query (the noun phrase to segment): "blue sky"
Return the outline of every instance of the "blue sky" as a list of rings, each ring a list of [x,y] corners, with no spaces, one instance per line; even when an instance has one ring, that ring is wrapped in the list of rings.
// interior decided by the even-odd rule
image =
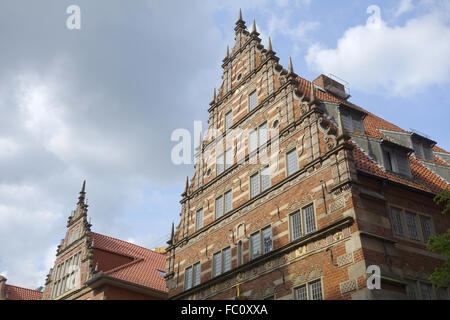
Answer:
[[[175,166],[170,160],[170,153],[175,144],[170,138],[174,129],[183,128],[192,131],[195,120],[206,122],[213,88],[221,85],[221,64],[227,45],[233,46],[234,27],[240,7],[249,29],[254,17],[264,45],[269,35],[282,65],[292,56],[295,72],[310,81],[322,74],[335,74],[349,83],[352,102],[408,130],[412,128],[428,135],[444,148],[450,150],[448,126],[450,99],[450,4],[444,0],[364,1],[341,2],[321,0],[171,1],[86,1],[42,1],[8,0],[0,3],[0,36],[4,39],[0,53],[0,170],[0,273],[6,275],[9,283],[34,288],[42,285],[55,257],[56,246],[64,235],[67,217],[74,208],[83,179],[87,179],[87,192],[94,231],[134,242],[150,248],[165,245],[172,221],[178,222],[181,196],[186,175],[192,175],[192,165]],[[75,3],[81,8],[81,30],[66,29],[66,7]],[[378,9],[381,16],[372,20]]]

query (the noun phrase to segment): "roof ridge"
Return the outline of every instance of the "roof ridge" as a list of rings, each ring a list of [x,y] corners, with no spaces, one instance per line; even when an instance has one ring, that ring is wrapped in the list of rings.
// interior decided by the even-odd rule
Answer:
[[[5,287],[12,287],[24,290],[33,291],[33,292],[42,293],[41,291],[35,289],[31,289],[18,286],[15,285],[5,284]]]
[[[123,243],[125,243],[133,246],[136,247],[143,249],[156,254],[160,254],[148,248],[146,248],[142,246],[129,242],[116,238],[102,234],[94,232],[91,231],[91,234],[95,234],[98,235],[114,240],[119,241]]]
[[[140,262],[145,261],[145,259],[141,257],[137,259],[122,265],[116,267],[103,273],[103,274],[108,275],[109,275],[122,269],[129,267],[131,265],[136,264]]]

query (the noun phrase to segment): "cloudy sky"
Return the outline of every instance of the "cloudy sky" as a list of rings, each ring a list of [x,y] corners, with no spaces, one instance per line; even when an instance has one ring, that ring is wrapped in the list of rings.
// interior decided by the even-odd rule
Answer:
[[[167,239],[172,221],[178,222],[180,209],[179,202],[186,175],[192,175],[192,166],[171,164],[170,153],[176,143],[171,141],[171,133],[179,127],[193,131],[194,120],[205,122],[213,88],[221,84],[221,64],[227,44],[232,45],[238,10],[242,6],[244,20],[249,28],[254,17],[264,43],[271,36],[274,49],[285,66],[291,55],[296,73],[311,81],[321,74],[333,74],[347,81],[351,90],[351,101],[408,130],[412,128],[426,134],[450,151],[448,124],[450,99],[450,2],[445,0],[353,1],[351,5],[335,1],[307,0],[247,1],[143,0],[128,1],[48,0],[33,1],[5,0],[0,2],[0,200],[0,273],[8,277],[8,283],[33,288],[42,285],[55,257],[56,246],[64,235],[67,217],[74,208],[83,179],[87,179],[87,196],[94,231],[123,239],[151,248],[163,245]],[[81,8],[81,30],[68,30],[66,8],[74,3]]]

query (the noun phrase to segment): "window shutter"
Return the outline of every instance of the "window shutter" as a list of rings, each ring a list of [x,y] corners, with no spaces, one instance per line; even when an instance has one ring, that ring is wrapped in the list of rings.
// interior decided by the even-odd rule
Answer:
[[[298,163],[296,149],[295,149],[291,151],[286,155],[287,163],[287,175],[289,176],[297,171],[298,171]]]
[[[192,267],[190,267],[185,269],[185,290],[187,290],[191,288],[192,284]]]
[[[361,117],[356,115],[353,115],[352,120],[353,131],[363,133],[364,131],[363,127],[363,123]]]
[[[268,138],[268,133],[267,122],[266,122],[260,126],[259,129],[259,146],[265,146],[267,142]]]
[[[216,160],[216,173],[217,175],[221,174],[224,170],[224,156],[223,154],[219,156],[218,156]]]
[[[232,191],[228,191],[224,196],[225,200],[225,213],[227,213],[231,211],[232,209]]]
[[[221,196],[215,200],[215,218],[217,219],[221,217],[223,213],[223,197]]]
[[[402,219],[401,212],[400,210],[395,208],[391,208],[391,215],[393,228],[396,235],[404,237],[403,223]]]
[[[420,216],[420,220],[423,234],[423,238],[426,243],[432,234],[431,219],[427,217],[423,216]]]
[[[221,273],[221,252],[217,252],[219,253],[214,254],[213,259],[213,275],[214,277],[220,275]]]
[[[270,172],[269,167],[267,167],[261,170],[261,191],[264,191],[270,188]]]
[[[225,116],[225,130],[228,130],[232,125],[232,111],[229,111]]]
[[[196,231],[202,228],[203,224],[203,209],[201,209],[197,211],[196,216]]]
[[[406,154],[401,152],[396,152],[395,157],[398,170],[397,172],[404,175],[408,176],[412,175],[411,174],[409,163],[409,160]]]
[[[195,286],[200,284],[200,274],[201,276],[200,269],[200,263],[198,263],[194,265],[193,274],[193,285]]]
[[[227,248],[223,250],[223,272],[226,272],[230,270],[231,268],[231,252],[230,248]]]
[[[424,153],[423,151],[422,144],[418,142],[413,142],[413,147],[415,155],[418,158],[424,158]]]
[[[292,241],[297,239],[301,237],[302,235],[301,224],[301,220],[300,211],[290,215],[291,231],[291,239]]]
[[[268,228],[263,229],[262,233],[263,247],[263,253],[265,254],[271,251],[272,249],[272,231],[271,227],[266,227]]]
[[[250,181],[251,194],[251,198],[252,198],[259,194],[260,192],[259,178],[259,174],[254,174],[256,175],[251,176]]]
[[[233,158],[232,147],[225,152],[225,169],[226,169],[230,168],[233,164],[234,160]]]
[[[249,96],[249,109],[250,111],[254,109],[257,105],[257,94],[256,90],[252,92]]]
[[[416,216],[415,214],[408,212],[406,212],[406,218],[409,235],[411,239],[416,240],[420,240],[417,223]]]
[[[312,204],[307,207],[303,209],[304,222],[305,234],[311,233],[312,232],[316,230],[315,221],[314,207]]]
[[[347,130],[353,131],[353,124],[352,119],[350,114],[346,114],[341,112],[341,118],[344,129]]]
[[[257,138],[258,138],[257,134],[257,130],[252,130],[249,135],[249,153],[250,153],[256,150],[258,146],[257,143]]]
[[[258,257],[261,253],[260,234],[259,232],[254,234],[251,237],[251,256],[253,260],[255,258]]]

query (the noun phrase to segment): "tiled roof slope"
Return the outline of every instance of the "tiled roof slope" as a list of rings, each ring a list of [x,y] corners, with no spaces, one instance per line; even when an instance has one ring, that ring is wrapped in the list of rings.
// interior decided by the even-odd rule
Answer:
[[[165,272],[166,258],[165,254],[155,252],[155,251],[138,246],[137,245],[97,233],[91,232],[91,236],[94,243],[94,248],[103,250],[120,255],[130,256],[135,259],[131,262],[127,263],[110,270],[103,270],[103,275],[122,280],[164,292],[167,292],[165,280],[158,270]]]
[[[42,292],[35,290],[28,289],[11,285],[5,285],[5,294],[9,297],[6,299],[11,300],[40,300],[42,295]]]
[[[352,143],[354,147],[353,153],[357,169],[386,179],[425,191],[433,193],[437,193],[444,189],[449,188],[449,185],[437,175],[431,171],[412,155],[409,156],[411,170],[414,180],[410,180],[398,175],[383,171],[380,167],[359,148],[356,144]],[[363,112],[367,114],[363,123],[366,136],[391,141],[388,137],[383,134],[380,130],[384,130],[395,131],[405,133],[411,133],[385,120],[350,102],[343,100],[315,88],[315,94],[317,99],[322,101],[329,102],[340,103]],[[300,77],[297,77],[300,91],[305,92],[310,92],[312,83]],[[448,153],[449,152],[435,145],[432,149],[437,152]],[[433,162],[440,165],[448,166],[447,164],[436,157]]]

